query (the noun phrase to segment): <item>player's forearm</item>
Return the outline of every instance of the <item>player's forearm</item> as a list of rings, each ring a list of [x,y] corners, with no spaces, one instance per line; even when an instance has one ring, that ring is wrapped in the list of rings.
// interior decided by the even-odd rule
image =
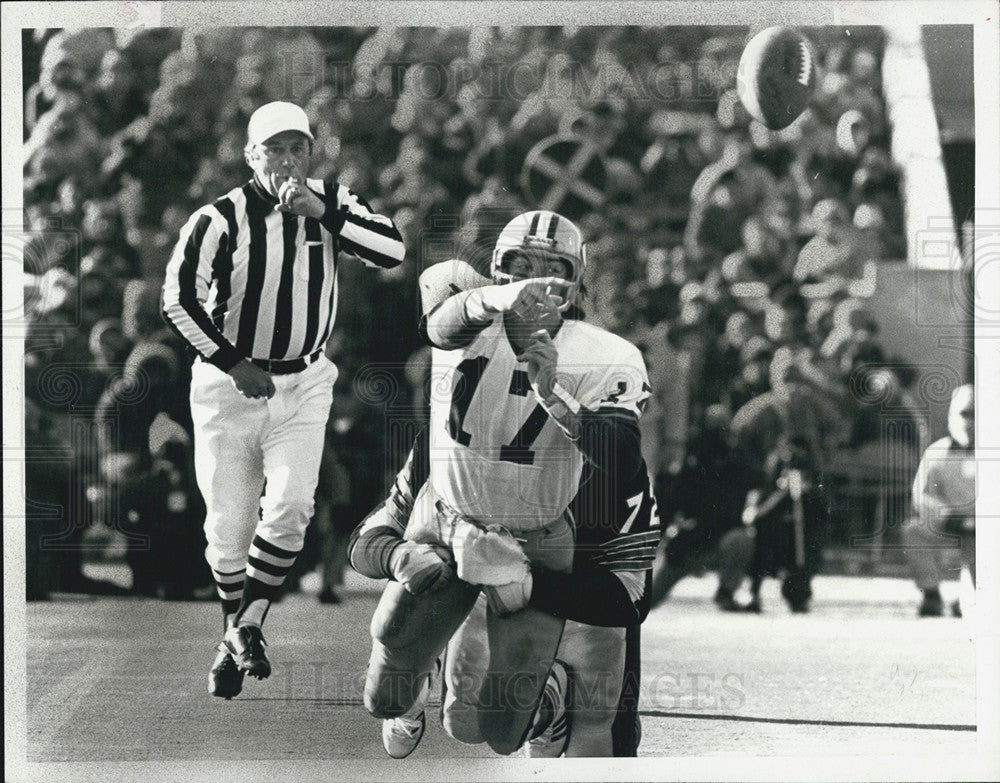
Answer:
[[[609,627],[624,627],[642,622],[648,609],[647,589],[634,601],[627,588],[614,572],[598,569],[590,569],[569,574],[536,567],[532,569],[532,590],[528,605],[559,617],[590,625]]]
[[[579,438],[577,445],[581,452],[599,469],[612,472],[623,482],[630,481],[642,467],[641,441],[637,423],[620,415],[582,409],[579,414]]]
[[[403,542],[402,533],[392,524],[386,504],[382,503],[366,517],[358,527],[351,534],[347,547],[348,560],[353,568],[359,573],[370,578],[377,579],[392,578],[393,574],[390,565],[392,554]]]
[[[424,326],[426,337],[430,344],[441,349],[450,350],[466,346],[472,342],[479,333],[491,323],[496,314],[487,310],[483,304],[481,288],[451,296],[427,314]]]

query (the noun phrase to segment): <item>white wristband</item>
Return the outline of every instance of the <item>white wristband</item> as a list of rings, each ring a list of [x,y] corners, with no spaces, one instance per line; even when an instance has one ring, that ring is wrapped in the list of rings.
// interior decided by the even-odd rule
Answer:
[[[583,407],[556,381],[552,389],[552,395],[541,403],[550,416],[564,431],[571,441],[576,441],[580,436],[577,415]]]
[[[573,414],[578,414],[582,408],[581,404],[566,390],[564,389],[558,381],[554,381],[552,389],[552,396],[550,399],[554,398],[560,402]]]

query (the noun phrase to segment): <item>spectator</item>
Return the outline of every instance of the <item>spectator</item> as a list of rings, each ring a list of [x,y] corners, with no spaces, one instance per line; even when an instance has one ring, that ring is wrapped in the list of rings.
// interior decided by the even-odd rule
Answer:
[[[739,248],[741,230],[745,220],[767,202],[775,187],[774,178],[765,168],[751,161],[751,144],[744,132],[732,132],[727,136],[720,159],[704,169],[693,186],[691,193],[692,210],[685,233],[685,247],[689,255],[697,263],[710,264]]]
[[[193,468],[189,437],[176,421],[180,417],[173,411],[187,403],[176,395],[177,362],[172,350],[155,343],[139,343],[129,355],[121,377],[112,383],[99,400],[94,420],[99,424],[100,478],[89,493],[96,513],[114,515],[102,520],[126,534],[128,546],[126,560],[133,574],[133,592],[154,597],[162,588],[169,597],[183,597],[188,594],[182,574],[189,574],[195,560],[188,557],[190,540],[199,541],[200,520],[197,493],[193,491]],[[177,440],[182,448],[163,446],[169,440]],[[189,544],[175,547],[178,538]],[[185,553],[178,563],[177,554]],[[164,428],[175,435],[164,434]],[[115,427],[107,426],[113,419]]]
[[[113,49],[105,52],[95,83],[94,103],[93,114],[97,129],[102,136],[107,136],[121,129],[134,117],[143,113],[147,108],[141,88],[132,65],[120,51]]]
[[[738,372],[732,379],[725,395],[727,406],[734,413],[739,410],[751,400],[764,394],[770,390],[770,363],[774,353],[773,346],[764,338],[756,335],[749,338],[743,346],[740,353],[740,366]]]
[[[92,53],[98,52],[106,42],[92,39],[104,37],[105,31],[95,31],[91,33],[73,34],[66,31],[59,31],[47,41],[41,60],[40,81],[26,90],[25,105],[25,123],[27,130],[32,131],[40,117],[66,96],[82,96],[92,72],[91,65]]]
[[[39,119],[24,147],[26,186],[30,186],[37,182],[53,185],[67,178],[75,178],[88,194],[95,190],[100,172],[103,146],[97,130],[84,111],[82,98],[76,94],[67,94],[59,97],[58,101]]]
[[[817,390],[811,381],[816,375],[802,366],[790,349],[783,347],[775,352],[770,368],[771,390],[751,400],[735,413],[732,425],[739,447],[745,449],[750,459],[762,464],[774,454],[780,443],[802,442],[807,450],[809,463],[821,473],[828,462],[830,450],[845,438],[847,426],[842,408],[830,400],[824,391]]]
[[[667,530],[659,562],[654,570],[654,584],[652,598],[654,604],[664,599],[675,584],[686,575],[696,572],[718,561],[716,549],[729,531],[741,526],[741,515],[753,478],[751,466],[735,447],[729,427],[729,414],[720,406],[712,406],[706,410],[704,429],[691,441],[685,461],[677,476],[669,507],[676,513]],[[720,570],[720,583],[715,600],[726,609],[733,601],[733,593],[744,576],[746,563],[739,563],[735,569],[728,567],[733,558],[723,558]]]
[[[845,205],[838,200],[826,199],[817,204],[812,213],[815,235],[801,250],[793,272],[794,279],[802,285],[802,293],[807,296],[829,296],[838,289],[851,290],[852,283],[869,289],[876,273],[871,259],[866,257],[864,248]]]
[[[976,578],[975,547],[975,501],[976,495],[974,391],[970,383],[954,389],[949,407],[947,436],[931,444],[921,459],[913,483],[913,515],[903,531],[904,546],[918,587],[924,595],[918,611],[919,617],[943,615],[944,605],[940,590],[940,582],[945,571],[941,562],[948,551],[957,549],[960,555],[960,566],[968,569],[974,586]],[[952,614],[962,616],[961,602],[956,599],[951,604]],[[953,566],[947,570],[958,577]]]
[[[755,612],[761,612],[760,590],[765,577],[783,575],[781,593],[794,613],[807,613],[812,595],[811,582],[822,561],[822,551],[829,519],[828,504],[820,482],[818,466],[811,461],[809,443],[803,439],[794,437],[789,440],[782,439],[768,458],[760,486],[749,494],[743,517],[745,523],[754,527],[753,556],[749,568],[752,579],[750,604],[745,609]]]

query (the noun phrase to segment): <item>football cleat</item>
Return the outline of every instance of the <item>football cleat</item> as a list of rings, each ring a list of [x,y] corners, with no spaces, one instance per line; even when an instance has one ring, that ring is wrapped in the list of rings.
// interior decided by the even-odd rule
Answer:
[[[258,679],[267,678],[271,672],[271,665],[264,651],[265,642],[261,629],[256,626],[237,626],[228,629],[224,637],[224,644],[238,668],[243,671]]]
[[[383,720],[382,731],[382,742],[387,753],[391,758],[400,759],[407,757],[415,750],[423,735],[426,727],[425,711],[421,711],[416,719],[412,719],[402,716],[395,718]]]
[[[414,703],[403,716],[383,720],[382,731],[383,746],[389,756],[395,759],[405,758],[413,752],[423,736],[426,726],[425,708],[429,699],[433,677],[441,671],[441,660],[437,659],[434,670],[428,674],[420,693]],[[416,717],[410,717],[418,710]]]
[[[551,211],[537,210],[519,215],[507,224],[499,235],[492,255],[491,274],[494,284],[503,284],[534,277],[560,277],[570,283],[560,310],[566,310],[576,301],[586,266],[586,248],[581,231],[573,222]]]
[[[527,742],[527,756],[531,758],[556,758],[561,756],[565,751],[569,741],[571,725],[571,714],[568,708],[570,701],[570,691],[572,679],[569,667],[561,661],[555,659],[543,690],[543,700],[547,700],[552,710],[552,717],[548,726],[537,736]]]
[[[232,698],[241,692],[245,672],[238,668],[229,651],[224,643],[220,643],[217,648],[218,653],[210,670],[208,680],[208,691],[213,696],[228,699]]]

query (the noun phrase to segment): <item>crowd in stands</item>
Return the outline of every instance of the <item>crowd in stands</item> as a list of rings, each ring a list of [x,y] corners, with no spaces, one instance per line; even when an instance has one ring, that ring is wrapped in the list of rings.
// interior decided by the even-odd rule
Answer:
[[[305,107],[316,135],[312,176],[340,179],[394,218],[408,246],[407,263],[379,274],[342,262],[338,322],[328,353],[340,368],[312,547],[303,567],[328,562],[323,593],[335,601],[343,533],[380,499],[408,447],[386,435],[390,408],[413,411],[429,359],[417,336],[417,274],[433,262],[461,256],[485,271],[494,236],[513,214],[538,205],[524,187],[525,162],[536,145],[557,136],[592,148],[600,163],[600,203],[562,203],[589,239],[587,317],[636,343],[645,353],[655,396],[643,421],[644,448],[665,508],[682,469],[734,444],[762,466],[787,442],[803,443],[817,477],[836,463],[836,452],[880,442],[879,412],[890,398],[905,410],[913,373],[880,347],[877,322],[864,304],[875,285],[874,262],[904,255],[899,176],[892,162],[880,85],[881,32],[876,28],[810,30],[822,71],[812,106],[794,126],[775,133],[752,121],[735,95],[736,66],[747,31],[741,28],[392,28],[41,30],[24,33],[25,308],[29,325],[25,342],[29,597],[56,591],[109,589],[81,576],[81,552],[91,525],[107,524],[127,537],[136,593],[187,598],[209,581],[200,556],[200,501],[193,479],[186,387],[191,360],[158,315],[162,274],[180,227],[193,210],[249,178],[242,152],[249,113],[268,100],[292,100]],[[924,434],[916,423],[899,446],[917,457]],[[395,391],[373,396],[364,378],[380,378]],[[68,462],[50,459],[62,447]]]

